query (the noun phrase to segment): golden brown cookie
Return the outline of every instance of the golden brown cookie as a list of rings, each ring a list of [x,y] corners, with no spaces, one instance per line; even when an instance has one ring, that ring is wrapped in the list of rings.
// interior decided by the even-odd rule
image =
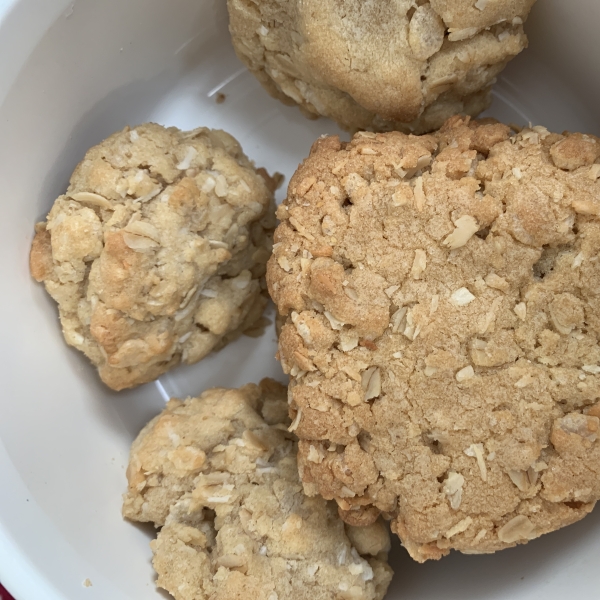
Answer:
[[[232,340],[257,323],[267,302],[264,286],[265,264],[270,254],[273,224],[273,182],[262,169],[257,171],[230,134],[203,128],[188,132],[147,123],[132,129],[126,128],[90,150],[73,173],[68,191],[56,200],[45,222],[37,225],[30,257],[30,270],[36,280],[44,282],[47,290],[58,304],[65,341],[84,353],[98,369],[102,381],[117,391],[151,381],[180,362],[192,364]]]
[[[412,556],[419,561],[441,557],[454,548],[466,553],[487,553],[522,543],[585,517],[600,496],[600,402],[600,183],[600,141],[591,135],[551,133],[541,126],[515,133],[503,125],[454,117],[437,133],[420,137],[401,134],[357,134],[349,144],[334,137],[320,139],[292,179],[286,201],[278,210],[279,224],[267,275],[270,293],[286,320],[279,341],[281,364],[292,377],[289,392],[294,430],[300,439],[299,462],[306,493],[336,500],[346,522],[370,521],[381,511],[393,516],[393,527]]]
[[[401,0],[378,2],[359,0],[262,0],[228,0],[231,33],[237,54],[270,94],[288,104],[298,104],[307,115],[330,117],[347,130],[401,131],[420,133],[439,128],[447,118],[458,113],[476,115],[489,106],[491,85],[508,62],[528,45],[522,26],[535,0],[432,0],[428,2]]]
[[[250,384],[238,390],[213,389],[184,402],[171,400],[164,411],[146,426],[133,445],[128,473],[129,490],[125,497],[124,515],[135,520],[150,521],[163,526],[152,546],[158,586],[167,590],[178,600],[229,600],[250,595],[257,600],[301,600],[309,597],[318,600],[382,600],[391,579],[391,570],[387,565],[389,534],[380,520],[361,530],[345,525],[338,516],[335,503],[304,496],[298,475],[296,458],[297,442],[288,429],[286,393],[285,387],[267,379],[258,386]]]

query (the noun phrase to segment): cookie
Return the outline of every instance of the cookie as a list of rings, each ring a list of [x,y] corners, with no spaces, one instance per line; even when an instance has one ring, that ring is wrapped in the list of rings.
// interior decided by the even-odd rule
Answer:
[[[255,439],[249,432],[255,429],[278,425],[290,426],[284,386],[272,380],[264,379],[259,386],[250,384],[239,389],[232,390],[217,388],[206,391],[199,398],[192,398],[185,401],[171,400],[166,409],[144,427],[132,445],[127,473],[128,491],[124,498],[123,513],[125,517],[138,522],[151,522],[157,527],[162,527],[171,508],[182,495],[193,490],[199,474],[211,469],[206,457],[215,447],[228,444],[230,439]]]
[[[391,571],[387,564],[389,534],[380,520],[361,530],[345,525],[339,517],[335,503],[304,496],[298,474],[296,458],[297,442],[288,429],[285,387],[265,379],[259,386],[249,384],[238,390],[214,389],[185,401],[171,400],[164,411],[146,426],[134,443],[128,470],[129,490],[125,497],[123,514],[136,521],[151,521],[162,528],[156,540],[151,543],[159,586],[170,592],[177,600],[229,600],[250,594],[258,600],[305,599],[308,592],[316,599],[382,599],[391,579]]]
[[[105,384],[117,391],[151,381],[179,363],[193,364],[258,323],[267,301],[264,280],[265,264],[271,252],[275,182],[262,170],[256,170],[229,133],[202,128],[189,132],[148,123],[133,129],[125,128],[89,151],[73,173],[68,190],[56,200],[45,222],[37,224],[30,256],[30,270],[35,279],[43,283],[58,305],[65,340],[92,360]]]
[[[279,338],[281,366],[291,375],[289,395],[305,492],[336,500],[345,520],[370,522],[381,511],[393,518],[393,528],[416,561],[438,558],[455,549],[465,553],[488,553],[519,544],[579,520],[590,512],[600,494],[600,443],[598,433],[600,410],[600,183],[600,141],[591,135],[551,133],[541,126],[515,133],[502,124],[454,117],[436,134],[418,137],[395,132],[384,134],[361,133],[345,144],[336,137],[319,139],[291,181],[286,202],[278,209],[280,223],[266,277],[270,292],[285,320]]]
[[[449,0],[378,2],[323,0],[266,0],[262,1],[228,0],[230,26],[234,47],[239,57],[271,95],[287,104],[297,104],[308,116],[327,116],[347,130],[400,131],[422,133],[439,128],[447,118],[459,112],[475,116],[489,106],[491,85],[508,62],[528,45],[523,25],[535,0]]]

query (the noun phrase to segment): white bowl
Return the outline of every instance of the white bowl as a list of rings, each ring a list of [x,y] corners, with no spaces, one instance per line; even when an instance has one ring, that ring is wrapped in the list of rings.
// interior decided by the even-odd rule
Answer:
[[[271,100],[236,58],[230,44],[224,0],[0,0],[0,164],[2,203],[0,217],[1,284],[0,313],[5,324],[1,342],[1,371],[5,387],[0,399],[0,579],[19,600],[136,599],[166,598],[154,588],[148,543],[152,532],[121,520],[120,509],[129,445],[143,424],[160,410],[167,395],[183,396],[216,385],[235,386],[267,376],[284,377],[276,361],[273,329],[257,342],[246,337],[196,366],[178,369],[155,383],[121,395],[108,392],[84,358],[63,343],[54,303],[28,275],[28,252],[34,226],[64,189],[73,168],[88,148],[123,126],[151,120],[184,128],[204,125],[228,129],[257,163],[290,176],[319,134],[338,131],[328,120],[308,121],[298,111]],[[511,64],[499,82],[490,114],[508,122],[533,122],[560,131],[567,129],[600,134],[597,107],[600,101],[600,4],[595,0],[539,0],[528,25],[531,47]],[[600,516],[597,512],[579,524],[497,556],[463,556],[456,553],[438,563],[416,565],[397,544],[391,561],[397,573],[388,598],[410,600],[440,597],[471,600],[598,597],[600,586]],[[218,90],[228,96],[222,105],[214,101]]]

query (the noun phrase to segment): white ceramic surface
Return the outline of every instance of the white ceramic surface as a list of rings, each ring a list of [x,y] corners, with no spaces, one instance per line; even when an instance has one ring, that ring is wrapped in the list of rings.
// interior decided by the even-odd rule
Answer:
[[[34,222],[44,216],[85,150],[119,128],[149,120],[185,128],[206,125],[230,130],[257,163],[290,176],[318,134],[338,132],[329,121],[307,121],[297,111],[269,98],[235,58],[228,36],[225,0],[0,0],[0,317],[4,325],[0,343],[0,371],[4,387],[0,397],[0,579],[19,600],[149,600],[168,597],[154,588],[148,543],[152,531],[121,521],[119,500],[125,486],[124,470],[130,443],[142,425],[161,408],[165,396],[195,393],[214,385],[234,386],[269,375],[284,380],[276,360],[273,329],[260,340],[242,339],[198,365],[177,370],[157,383],[121,395],[107,392],[84,359],[63,344],[54,304],[28,276],[27,260]],[[516,549],[493,556],[454,556],[419,567],[397,544],[391,561],[397,573],[388,598],[414,600],[439,597],[466,600],[597,598],[600,594],[600,514],[596,512],[579,524]],[[600,100],[600,4],[595,0],[539,0],[528,25],[532,47],[512,64],[498,84],[492,115],[507,121],[542,124],[557,130],[569,129],[600,133],[596,107]],[[214,101],[218,90],[228,96],[222,105]],[[89,577],[92,588],[81,585]]]

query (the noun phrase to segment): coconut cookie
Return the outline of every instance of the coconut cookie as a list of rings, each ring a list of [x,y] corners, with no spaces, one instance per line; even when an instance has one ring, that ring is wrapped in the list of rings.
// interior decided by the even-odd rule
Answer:
[[[440,127],[447,118],[459,112],[475,116],[489,106],[491,85],[508,62],[528,45],[523,25],[535,0],[449,0],[376,2],[324,0],[266,0],[259,2],[228,0],[231,32],[235,49],[239,57],[271,95],[288,104],[298,104],[307,115],[331,117],[342,127],[352,131],[362,129],[380,131],[398,130],[415,133],[427,132]]]
[[[272,245],[274,183],[263,170],[256,170],[234,138],[225,132],[201,128],[187,133],[150,123],[131,129],[123,129],[89,151],[72,176],[68,191],[56,200],[45,222],[37,224],[30,257],[31,272],[57,302],[66,342],[84,353],[98,369],[101,379],[112,389],[119,390],[151,381],[179,363],[193,364],[258,323],[267,301],[263,276]]]
[[[299,464],[306,493],[336,500],[345,520],[370,522],[381,511],[393,517],[393,527],[412,556],[419,561],[444,556],[451,548],[467,553],[488,553],[521,543],[574,522],[588,514],[600,496],[600,402],[600,188],[599,139],[581,134],[556,135],[539,126],[515,134],[502,124],[453,118],[436,134],[419,137],[399,133],[357,134],[349,144],[334,137],[320,139],[291,181],[286,202],[277,211],[281,220],[267,274],[270,293],[286,320],[278,341],[282,366],[292,376],[289,392],[294,430],[300,439]]]
[[[265,379],[259,386],[249,384],[238,390],[213,389],[187,401],[171,400],[164,412],[147,425],[133,444],[128,472],[129,490],[125,497],[124,515],[135,520],[150,521],[163,526],[152,546],[158,586],[167,590],[178,600],[228,600],[250,595],[258,600],[290,599],[382,599],[391,579],[391,569],[386,565],[390,537],[381,521],[363,529],[347,526],[339,519],[335,503],[304,496],[298,475],[296,457],[297,443],[288,428],[285,387]]]

